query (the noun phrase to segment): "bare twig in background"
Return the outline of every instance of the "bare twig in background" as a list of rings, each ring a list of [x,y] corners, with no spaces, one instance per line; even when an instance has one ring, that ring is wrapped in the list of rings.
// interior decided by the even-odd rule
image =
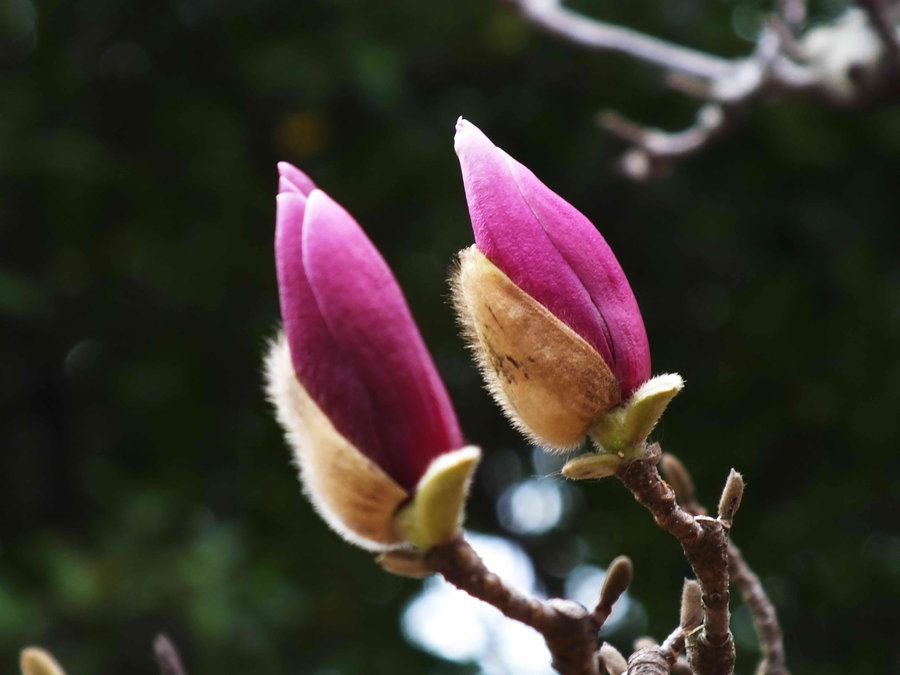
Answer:
[[[732,582],[736,585],[744,601],[749,607],[756,632],[760,640],[762,658],[757,670],[758,675],[789,675],[785,655],[782,633],[774,606],[765,591],[759,578],[745,561],[739,550],[729,538],[728,549],[729,569]],[[706,509],[697,501],[693,481],[687,469],[678,458],[667,453],[662,456],[661,466],[663,474],[675,491],[677,499],[685,510],[696,515],[706,515]]]
[[[155,658],[159,667],[161,675],[187,675],[185,671],[178,652],[174,644],[168,636],[164,634],[158,634],[154,640],[153,646]]]
[[[728,548],[730,573],[733,583],[737,586],[752,615],[755,628],[760,640],[762,659],[756,672],[760,675],[790,675],[786,664],[782,633],[775,608],[765,591],[759,578],[744,560],[740,551],[731,541]]]
[[[656,465],[660,457],[658,444],[649,447],[645,456],[625,464],[616,474],[620,480],[632,493],[637,501],[650,511],[658,525],[678,539],[702,589],[703,623],[701,628],[686,637],[688,660],[697,675],[731,675],[734,669],[735,651],[733,638],[730,631],[728,553],[728,524],[721,519],[694,515],[679,507],[673,488],[660,477]]]
[[[607,609],[624,590],[631,578],[631,562],[619,557],[609,570],[619,570],[604,587],[597,609],[591,612],[575,602],[558,599],[546,601],[519,593],[487,568],[479,556],[463,538],[459,537],[447,544],[434,547],[426,553],[426,560],[431,569],[442,574],[449,582],[473,596],[496,607],[507,616],[534,628],[543,635],[553,658],[553,667],[565,675],[598,675],[599,643],[598,633],[608,615]]]
[[[713,79],[726,75],[731,65],[728,60],[658,39],[631,29],[590,19],[564,7],[556,0],[512,0],[531,22],[550,32],[568,40],[589,48],[615,52],[650,64],[697,77]]]
[[[631,146],[620,161],[620,169],[630,178],[641,181],[661,176],[674,160],[694,154],[730,132],[757,102],[788,96],[814,97],[834,105],[850,106],[865,104],[896,94],[900,86],[900,41],[897,30],[897,0],[857,0],[864,11],[849,9],[832,24],[802,32],[807,13],[806,0],[777,0],[772,16],[764,22],[752,54],[744,58],[728,59],[667,42],[631,29],[587,17],[564,7],[560,0],[509,0],[533,24],[566,40],[591,49],[616,53],[665,70],[669,87],[703,102],[692,125],[675,133],[640,125],[610,111],[599,115],[599,125]]]
[[[777,0],[776,9],[778,18],[784,22],[790,29],[794,30],[803,24],[806,19],[807,11],[806,0]]]

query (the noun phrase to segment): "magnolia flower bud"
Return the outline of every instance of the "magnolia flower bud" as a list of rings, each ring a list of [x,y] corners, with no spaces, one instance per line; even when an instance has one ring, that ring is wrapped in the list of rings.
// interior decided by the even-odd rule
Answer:
[[[645,328],[634,296],[620,265],[604,239],[586,217],[544,185],[533,173],[497,147],[473,125],[461,119],[457,124],[456,144],[476,245],[461,254],[459,271],[454,283],[456,306],[490,389],[513,423],[540,443],[552,449],[567,449],[579,445],[605,415],[629,399],[650,378],[650,357]],[[634,421],[634,427],[646,428],[647,423]]]
[[[297,169],[283,162],[277,203],[276,260],[284,332],[273,342],[267,361],[268,391],[293,450],[305,491],[324,520],[347,540],[374,551],[412,543],[424,548],[446,541],[458,532],[465,495],[480,451],[463,447],[462,437],[448,396],[389,268],[353,218]]]

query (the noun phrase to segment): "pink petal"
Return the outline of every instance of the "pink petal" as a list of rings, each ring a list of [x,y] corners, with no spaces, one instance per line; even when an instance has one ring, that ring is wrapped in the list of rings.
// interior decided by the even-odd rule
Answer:
[[[364,394],[354,393],[354,409],[321,404],[338,428],[404,488],[412,490],[435,456],[462,446],[462,437],[449,398],[412,318],[401,291],[385,262],[358,225],[348,213],[322,191],[314,190],[308,198],[302,233],[303,267],[322,319],[331,338],[331,356],[315,355],[329,360],[329,375],[339,365],[352,370]],[[364,439],[356,418],[364,411],[371,415],[374,431],[367,423]],[[317,381],[317,388],[332,389],[343,386],[342,382]]]
[[[300,193],[291,191],[279,194],[277,198],[276,233],[276,265],[282,317],[295,372],[310,395],[322,409],[326,411],[342,434],[358,447],[376,436],[376,426],[368,396],[348,358],[340,351],[319,309],[303,265],[302,237],[304,216],[307,199]]]
[[[279,173],[279,193],[291,191],[307,196],[316,188],[314,182],[303,172],[287,162],[279,162],[277,166]]]
[[[465,189],[477,246],[517,284],[595,347],[616,375],[625,398],[650,376],[649,348],[643,323],[634,295],[616,258],[602,236],[584,215],[544,185],[532,172],[492,144],[488,138],[471,123],[462,120],[457,124],[456,149],[460,159]]]

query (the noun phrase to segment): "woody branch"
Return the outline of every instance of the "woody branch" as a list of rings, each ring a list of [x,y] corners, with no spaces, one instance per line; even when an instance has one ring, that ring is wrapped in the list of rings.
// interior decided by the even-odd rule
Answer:
[[[782,632],[774,605],[769,598],[759,578],[751,568],[735,544],[729,538],[728,545],[728,555],[730,578],[741,594],[743,600],[748,605],[761,646],[762,657],[756,672],[760,675],[789,675],[785,655]],[[693,481],[688,471],[681,461],[673,455],[667,453],[662,456],[661,467],[663,474],[672,487],[679,502],[685,510],[696,516],[706,515],[706,510],[697,500]]]
[[[637,501],[650,511],[658,525],[678,539],[702,589],[703,622],[701,628],[687,636],[687,655],[692,668],[699,675],[731,675],[734,669],[735,653],[733,638],[730,631],[728,554],[727,549],[731,520],[739,505],[743,485],[739,475],[732,471],[726,484],[718,518],[690,514],[677,503],[674,489],[660,477],[656,466],[660,457],[659,445],[648,446],[645,455],[622,466],[616,475],[632,493]]]
[[[552,655],[554,668],[564,675],[599,675],[600,654],[598,633],[611,612],[612,606],[629,585],[632,574],[630,561],[623,557],[618,558],[610,565],[597,605],[590,611],[575,602],[560,599],[544,600],[523,594],[508,585],[497,575],[489,570],[481,559],[463,537],[459,536],[451,542],[432,548],[426,555],[426,562],[432,570],[441,574],[451,583],[475,597],[496,607],[508,617],[528,625],[542,634]]]

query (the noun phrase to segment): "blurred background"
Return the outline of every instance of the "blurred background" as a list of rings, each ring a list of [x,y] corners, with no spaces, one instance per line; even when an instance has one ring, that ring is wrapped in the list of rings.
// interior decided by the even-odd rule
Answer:
[[[793,672],[824,674],[900,672],[896,611],[900,588],[900,204],[900,116],[896,107],[839,113],[804,101],[762,107],[732,136],[650,186],[628,183],[611,168],[622,147],[595,127],[596,111],[611,107],[655,125],[676,129],[691,122],[694,104],[665,90],[658,72],[618,57],[588,53],[537,32],[502,3],[485,1],[238,0],[0,0],[0,672],[14,672],[20,647],[36,643],[50,648],[73,674],[154,673],[151,639],[163,630],[179,645],[190,673],[546,673],[540,643],[465,604],[437,583],[395,579],[328,531],[302,496],[284,444],[261,390],[260,357],[279,316],[271,249],[277,159],[295,162],[358,218],[396,272],[454,399],[467,437],[486,451],[468,518],[487,556],[519,583],[549,594],[592,599],[608,562],[619,553],[632,556],[637,578],[607,638],[625,651],[640,634],[663,638],[676,625],[679,588],[688,570],[678,548],[616,482],[564,485],[554,474],[560,466],[513,432],[484,391],[453,324],[446,281],[456,251],[473,241],[451,138],[455,119],[463,114],[595,221],[614,249],[634,286],[649,332],[655,372],[679,371],[689,382],[655,436],[692,469],[702,501],[713,506],[730,467],[741,470],[749,483],[734,535],[780,610]],[[634,1],[592,0],[573,7],[726,56],[743,55],[766,2],[728,0]],[[757,653],[749,615],[733,595],[740,673],[752,673]],[[814,18],[837,13],[835,1],[814,6]]]

